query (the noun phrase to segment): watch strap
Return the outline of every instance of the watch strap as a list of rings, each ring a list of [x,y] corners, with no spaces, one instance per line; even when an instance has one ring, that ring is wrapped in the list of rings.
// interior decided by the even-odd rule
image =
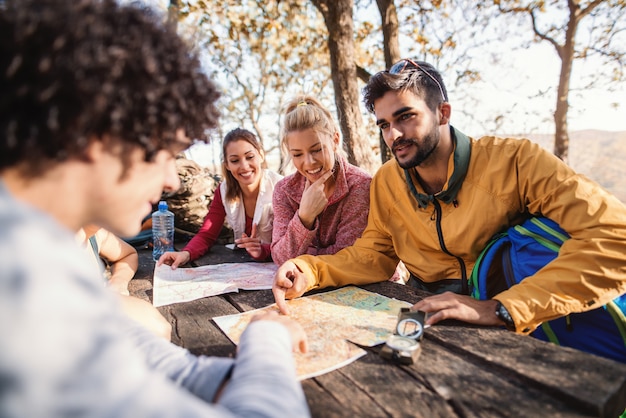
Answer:
[[[510,314],[501,302],[498,301],[496,307],[495,315],[504,323],[506,328],[511,331],[516,331],[515,324]]]

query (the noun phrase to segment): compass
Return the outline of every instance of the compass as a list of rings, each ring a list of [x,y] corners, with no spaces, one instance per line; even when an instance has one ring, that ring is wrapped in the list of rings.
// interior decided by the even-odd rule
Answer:
[[[424,332],[424,325],[425,313],[420,311],[412,312],[407,308],[401,308],[395,330],[395,333],[389,336],[380,352],[381,357],[403,364],[409,365],[414,363],[417,359],[421,351],[420,341]]]

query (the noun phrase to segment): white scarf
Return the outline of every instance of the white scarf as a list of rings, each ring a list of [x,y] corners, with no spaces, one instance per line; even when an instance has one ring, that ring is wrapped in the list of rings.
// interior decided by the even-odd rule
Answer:
[[[271,243],[273,222],[273,214],[272,197],[275,184],[282,179],[281,175],[269,170],[263,170],[263,175],[261,179],[259,192],[256,203],[253,219],[253,225],[257,224],[257,237],[261,239],[261,243]],[[220,192],[225,210],[226,214],[226,220],[234,232],[234,238],[239,239],[245,231],[245,210],[241,196],[228,202],[226,198],[226,183],[224,180],[220,186]]]

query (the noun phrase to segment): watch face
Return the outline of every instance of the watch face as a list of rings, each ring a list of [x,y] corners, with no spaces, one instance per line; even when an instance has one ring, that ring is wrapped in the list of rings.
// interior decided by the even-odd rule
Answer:
[[[388,339],[385,344],[394,350],[399,351],[413,351],[419,347],[419,342],[413,339],[401,336],[395,335],[391,335]]]
[[[396,329],[396,333],[400,336],[409,338],[414,339],[419,339],[423,332],[423,326],[420,322],[415,319],[411,318],[407,318],[398,322]]]

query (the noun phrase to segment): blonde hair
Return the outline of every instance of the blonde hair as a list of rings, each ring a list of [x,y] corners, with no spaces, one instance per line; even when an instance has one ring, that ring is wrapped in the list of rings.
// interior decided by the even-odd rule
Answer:
[[[280,132],[280,143],[284,158],[283,169],[291,162],[291,158],[287,142],[288,133],[313,129],[318,135],[323,134],[327,136],[332,140],[335,134],[339,134],[340,140],[336,153],[344,157],[346,156],[345,152],[341,143],[341,137],[339,129],[332,116],[329,110],[324,107],[318,100],[311,96],[307,95],[302,95],[294,98],[285,105],[282,111],[282,120]]]

